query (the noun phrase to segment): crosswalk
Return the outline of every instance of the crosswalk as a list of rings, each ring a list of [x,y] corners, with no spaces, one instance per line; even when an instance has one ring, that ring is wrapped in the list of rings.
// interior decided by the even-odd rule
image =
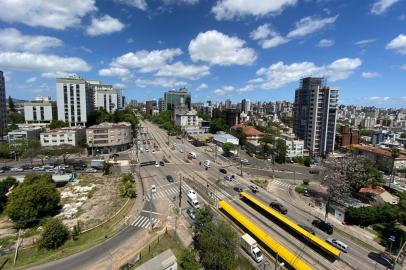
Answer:
[[[286,187],[289,188],[294,186],[288,183],[277,180],[274,180],[270,183],[275,184],[276,184],[283,187]]]
[[[150,228],[151,224],[151,220],[152,222],[152,227],[154,228],[158,226],[160,222],[160,220],[156,218],[153,217],[151,218],[144,215],[139,215],[138,214],[131,224],[131,226],[141,228],[147,229],[145,228]]]
[[[168,187],[162,190],[156,192],[151,195],[152,194],[148,194],[146,197],[146,201],[148,201],[165,198],[179,194],[179,186],[175,184],[173,185]],[[182,190],[186,192],[190,190],[191,189],[188,185],[183,183],[182,186]]]

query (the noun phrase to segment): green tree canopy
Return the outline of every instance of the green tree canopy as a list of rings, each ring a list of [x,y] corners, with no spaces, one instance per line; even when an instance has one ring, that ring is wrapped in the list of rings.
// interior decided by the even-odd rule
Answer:
[[[276,147],[277,155],[275,159],[276,162],[280,163],[284,163],[286,162],[287,148],[286,144],[283,140],[279,139],[276,142]]]
[[[3,212],[4,208],[6,205],[8,198],[6,195],[9,191],[11,187],[17,184],[17,182],[15,178],[9,176],[4,179],[5,180],[0,181],[0,213]]]
[[[201,208],[196,211],[196,215],[194,223],[195,229],[195,234],[199,234],[204,226],[213,221],[213,212],[210,206],[206,205],[205,206]]]
[[[228,142],[227,142],[223,144],[222,149],[225,153],[230,153],[230,152],[234,147],[234,145],[232,143]]]
[[[51,130],[60,128],[67,127],[68,125],[68,124],[61,120],[52,120],[49,125],[49,127]]]
[[[60,195],[55,186],[55,184],[49,181],[49,176],[35,176],[35,174],[30,174],[27,179],[27,181],[25,181],[12,191],[9,196],[6,208],[6,212],[17,228],[25,228],[33,225],[39,222],[42,218],[56,214],[59,209]]]
[[[181,254],[180,257],[179,261],[179,265],[182,270],[199,270],[200,268],[200,266],[196,258],[196,256],[195,252],[189,249],[184,249]]]
[[[400,138],[404,139],[405,137],[406,139],[406,132],[402,132],[404,133],[401,133]]]
[[[261,141],[267,144],[272,144],[274,140],[274,137],[272,135],[266,134],[268,135],[264,135],[262,139],[261,137]]]
[[[11,96],[8,97],[8,102],[9,110],[12,112],[16,112],[16,108],[13,100]]]
[[[69,233],[66,227],[62,222],[61,220],[54,218],[53,218],[46,221],[38,244],[39,244],[39,248],[43,248],[49,250],[56,249],[61,246],[65,243],[69,236]]]
[[[99,109],[93,111],[89,113],[88,117],[87,126],[90,126],[102,123],[103,122],[111,122],[112,118],[111,114],[110,114],[105,110],[103,108],[99,108]]]

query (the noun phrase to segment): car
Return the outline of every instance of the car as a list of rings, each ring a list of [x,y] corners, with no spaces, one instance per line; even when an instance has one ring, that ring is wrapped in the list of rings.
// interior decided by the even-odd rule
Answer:
[[[346,253],[348,252],[348,245],[341,241],[333,238],[329,238],[325,240],[327,241],[326,242],[337,248]]]
[[[45,171],[45,172],[52,173],[56,172],[55,171],[54,169],[48,169],[46,170]]]
[[[4,173],[5,171],[0,169],[0,173]]]
[[[94,168],[89,168],[85,170],[85,172],[92,173],[97,173],[98,170]]]
[[[250,164],[248,159],[242,159],[241,158],[240,163],[248,165]]]
[[[331,224],[324,221],[322,220],[316,219],[312,221],[312,225],[316,227],[330,235],[333,233],[333,226]]]
[[[155,167],[158,168],[160,167],[160,163],[159,165],[158,161],[155,162]]]
[[[259,190],[258,186],[252,185],[250,185],[250,188],[253,193],[255,193],[259,192]]]
[[[156,186],[155,185],[151,185],[151,193],[156,193],[157,191]]]
[[[196,216],[196,215],[195,211],[191,208],[188,208],[187,211],[186,211],[189,216],[192,220],[195,220]]]
[[[243,190],[244,189],[240,186],[236,186],[235,188],[234,186],[234,190],[237,192],[242,192]]]
[[[303,191],[303,195],[306,197],[310,197],[310,193],[308,189],[305,188]]]
[[[227,174],[227,170],[223,169],[225,168],[220,168],[222,169],[219,169],[219,173],[220,172],[224,174]]]
[[[394,269],[395,264],[393,260],[389,257],[386,255],[382,253],[370,252],[368,255],[369,258],[386,267],[392,269]]]
[[[231,176],[226,175],[225,177],[224,175],[224,179],[228,181],[232,181],[232,180]]]
[[[110,157],[111,158],[118,158],[119,156],[119,154],[117,153],[113,153],[115,154],[111,154]]]
[[[1,170],[8,171],[12,168],[8,166],[4,166],[0,168]]]
[[[165,166],[165,165],[164,161],[160,161],[159,164],[161,166]]]
[[[310,227],[306,225],[300,224],[297,225],[300,226],[300,227],[313,235],[315,235],[315,234],[314,230]]]
[[[149,149],[145,149],[145,152],[149,152]]]
[[[167,175],[166,178],[167,181],[170,182],[174,182],[174,180],[172,176],[171,175]]]
[[[24,170],[31,170],[33,167],[29,165],[24,165],[20,167]]]
[[[81,166],[74,166],[74,170],[79,171],[83,170],[84,168]]]
[[[12,172],[22,172],[25,170],[22,168],[14,167],[9,170]]]
[[[272,202],[270,203],[270,207],[271,207],[282,214],[285,214],[283,215],[287,214],[288,211],[281,203],[277,202]]]
[[[32,170],[35,171],[44,171],[44,168],[42,167],[33,167]]]

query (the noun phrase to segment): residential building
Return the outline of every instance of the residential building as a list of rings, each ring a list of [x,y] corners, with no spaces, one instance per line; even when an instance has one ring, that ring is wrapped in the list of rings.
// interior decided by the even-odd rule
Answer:
[[[236,109],[226,109],[222,111],[222,116],[226,124],[231,127],[236,125],[240,123],[240,111]]]
[[[106,154],[110,153],[114,153],[122,151],[129,149],[132,143],[132,131],[131,124],[126,122],[114,123],[109,123],[105,122],[100,124],[92,126],[86,129],[86,139],[88,147],[88,151],[90,154],[101,153]]]
[[[172,251],[171,249],[167,249],[167,250],[156,256],[135,269],[136,270],[177,270],[177,261],[176,257]]]
[[[359,144],[360,142],[360,134],[359,130],[352,129],[350,126],[346,125],[345,126],[341,126],[340,131],[340,133],[336,135],[337,144],[341,147],[345,147],[354,144]]]
[[[47,131],[40,134],[40,140],[41,146],[48,147],[52,147],[65,145],[78,146],[80,141],[86,139],[86,133],[84,127],[76,126],[78,127],[68,127],[57,129]]]
[[[241,103],[241,111],[245,113],[247,113],[251,111],[251,101],[247,99],[243,99]]]
[[[79,77],[70,77],[68,78],[57,78],[56,81],[57,99],[58,119],[65,122],[69,124],[69,126],[76,125],[85,125],[87,121],[87,117],[90,112],[94,109],[94,97],[93,90],[89,83],[85,80]]]
[[[240,124],[233,126],[232,129],[240,129],[245,136],[248,143],[249,142],[253,144],[259,144],[259,141],[263,138],[264,134],[265,133],[263,133],[255,128],[255,127],[243,124]]]
[[[121,109],[123,107],[122,98],[123,98],[121,89],[115,88],[111,85],[103,85],[100,81],[95,80],[91,81],[87,81],[87,82],[92,90],[94,97],[94,108],[97,109],[101,108],[110,113],[114,113],[117,109]]]
[[[379,131],[372,134],[371,139],[371,143],[374,145],[378,145],[382,143],[387,140],[390,136],[390,133],[386,130],[381,130],[383,131]]]
[[[181,128],[181,129],[188,128],[197,128],[201,127],[201,121],[202,119],[197,116],[197,112],[193,110],[191,111],[179,110],[180,107],[176,107],[175,112],[175,116],[174,121],[175,125]],[[185,108],[187,107],[182,107]]]
[[[57,120],[57,111],[56,102],[51,101],[49,97],[36,97],[33,101],[24,103],[24,117],[26,123],[49,123],[53,120]]]
[[[294,132],[300,139],[304,140],[305,147],[309,149],[310,153],[315,156],[324,156],[334,151],[337,112],[338,106],[339,89],[338,88],[326,86],[325,80],[322,78],[308,77],[301,80],[300,88],[295,91],[294,118]]]
[[[27,127],[23,128],[19,128],[19,129],[8,132],[8,140],[9,144],[17,144],[21,142],[22,141],[32,139],[38,139],[40,138],[40,134],[43,130],[43,128],[38,127],[32,128],[34,127]]]
[[[179,91],[172,90],[164,93],[164,98],[166,105],[166,109],[169,110],[173,110],[177,106],[186,106],[190,111],[191,107],[191,95],[186,88],[180,88]]]
[[[149,115],[153,115],[153,113],[156,108],[156,101],[154,100],[149,100],[151,101],[147,101],[145,102],[146,114]]]
[[[377,122],[377,118],[365,117],[366,118],[362,119],[361,123],[361,127],[368,129],[370,129],[374,128]]]
[[[5,78],[3,72],[4,71],[0,71],[0,137],[4,136],[7,132],[7,126],[6,105],[6,101]]]
[[[383,187],[377,186],[376,187],[368,186],[369,187],[364,187],[359,190],[358,193],[362,195],[363,194],[365,194],[365,197],[369,199],[368,203],[372,203],[370,202],[371,198],[373,200],[372,204],[375,205],[382,205],[386,203],[392,204],[393,205],[397,205],[401,199],[397,196],[393,195],[384,189]]]
[[[163,98],[159,98],[158,103],[158,108],[159,112],[161,112],[167,110],[166,103],[164,99]]]
[[[293,134],[281,134],[281,135],[280,139],[285,142],[287,149],[286,157],[289,158],[299,157],[303,157],[304,153],[304,141],[299,139]]]
[[[225,102],[225,109],[227,110],[232,108],[232,103],[230,99],[227,99]]]

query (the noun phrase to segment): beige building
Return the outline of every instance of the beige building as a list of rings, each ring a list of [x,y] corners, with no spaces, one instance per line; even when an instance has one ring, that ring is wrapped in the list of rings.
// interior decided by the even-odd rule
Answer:
[[[91,154],[96,154],[98,153],[103,154],[114,153],[122,151],[129,149],[132,143],[132,133],[131,124],[126,122],[112,123],[105,122],[98,125],[92,126],[86,129],[86,139],[88,147],[88,152]]]

